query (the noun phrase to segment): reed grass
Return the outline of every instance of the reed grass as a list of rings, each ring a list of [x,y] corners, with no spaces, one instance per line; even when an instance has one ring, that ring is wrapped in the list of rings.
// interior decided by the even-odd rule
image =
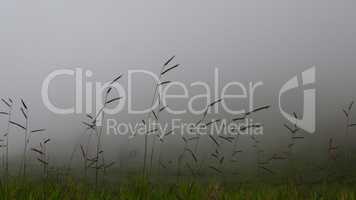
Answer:
[[[109,105],[119,101],[121,97],[112,97],[112,85],[121,79],[121,74],[111,81],[103,97],[104,105],[94,116],[87,114],[84,122],[85,130],[83,135],[88,137],[86,143],[80,141],[75,147],[68,166],[62,168],[54,166],[49,157],[48,146],[51,140],[46,138],[41,141],[39,145],[31,148],[40,167],[43,179],[39,182],[32,174],[27,172],[30,158],[28,154],[31,136],[37,133],[44,132],[46,129],[31,129],[30,108],[24,100],[20,99],[20,112],[22,119],[17,122],[13,117],[13,107],[14,103],[12,99],[1,99],[6,109],[0,115],[7,116],[7,126],[4,136],[3,155],[4,179],[0,181],[0,199],[284,199],[288,198],[301,199],[355,199],[355,174],[348,174],[337,171],[339,146],[334,138],[330,138],[327,145],[327,163],[317,169],[322,172],[327,172],[322,177],[312,174],[316,181],[306,182],[304,178],[300,181],[295,178],[297,174],[294,170],[289,172],[287,177],[278,178],[280,170],[273,168],[274,161],[289,162],[293,168],[301,166],[294,166],[294,157],[296,145],[299,141],[309,139],[303,136],[297,124],[283,124],[289,133],[289,141],[285,144],[287,152],[274,152],[269,158],[267,150],[263,148],[262,136],[249,135],[252,142],[251,148],[255,151],[256,161],[256,178],[259,182],[230,181],[229,177],[235,174],[229,171],[230,163],[237,164],[238,158],[242,156],[245,150],[238,145],[240,140],[240,131],[248,131],[252,129],[262,127],[262,124],[252,124],[241,128],[236,135],[209,134],[207,138],[210,149],[207,156],[199,147],[202,135],[187,136],[183,135],[179,138],[182,142],[176,157],[172,157],[167,161],[162,158],[162,147],[165,143],[167,137],[174,134],[174,130],[162,133],[157,129],[148,130],[144,136],[144,144],[142,176],[122,183],[121,176],[109,175],[114,181],[107,179],[107,170],[115,165],[115,161],[108,162],[104,156],[105,151],[103,131],[106,127],[97,125],[98,119],[106,120],[105,110]],[[143,123],[149,123],[153,120],[159,123],[163,123],[161,113],[168,109],[167,105],[162,105],[161,96],[161,89],[173,82],[167,79],[166,75],[179,67],[179,64],[173,64],[174,55],[164,63],[159,73],[159,81],[155,83],[151,107],[158,100],[158,106],[150,111],[145,117]],[[9,178],[9,137],[12,126],[21,130],[24,134],[24,142],[21,173],[18,177]],[[224,100],[220,98],[208,103],[195,126],[203,125],[207,128],[219,123],[224,119],[213,119],[208,122],[209,110],[218,105]],[[84,178],[77,178],[75,174],[71,174],[71,166],[74,155],[79,148],[81,154]],[[231,119],[229,123],[238,123],[264,110],[268,110],[270,106],[266,105],[255,108]],[[346,118],[345,145],[349,138],[351,128],[355,126],[352,122],[352,108],[354,103],[352,101],[343,112]],[[157,180],[151,177],[155,168],[155,156],[157,152],[157,140],[160,141],[157,165],[168,175],[156,176]],[[266,178],[270,180],[283,180],[282,184],[267,184]],[[116,184],[100,184],[101,179],[105,183],[111,181]],[[347,154],[353,154],[352,149],[346,149]],[[293,176],[291,180],[285,181],[289,176]],[[153,136],[150,144],[149,136]],[[351,163],[351,156],[347,161]],[[295,112],[293,117],[298,118]],[[132,178],[132,174],[127,177]],[[90,174],[91,170],[95,173]]]

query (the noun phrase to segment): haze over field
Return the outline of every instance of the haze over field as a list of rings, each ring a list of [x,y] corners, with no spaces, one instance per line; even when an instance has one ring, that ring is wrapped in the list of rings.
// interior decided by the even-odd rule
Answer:
[[[318,0],[311,1],[305,0],[293,1],[289,0],[241,1],[171,1],[163,0],[146,2],[140,1],[30,1],[26,2],[13,0],[0,2],[0,65],[2,70],[0,74],[0,97],[24,98],[31,108],[31,123],[34,128],[47,128],[46,134],[54,140],[50,150],[53,155],[69,155],[77,139],[83,131],[84,114],[78,115],[58,115],[51,112],[44,106],[41,96],[42,81],[55,69],[74,69],[78,67],[93,71],[93,75],[88,81],[109,81],[119,74],[126,75],[120,82],[127,89],[127,72],[131,69],[143,69],[158,73],[162,64],[171,56],[176,55],[174,62],[181,64],[181,68],[167,75],[170,80],[178,80],[188,84],[197,81],[203,81],[213,85],[215,68],[219,68],[219,85],[223,85],[232,81],[237,81],[246,85],[262,81],[264,85],[255,90],[255,106],[272,105],[271,109],[256,115],[256,120],[264,124],[264,145],[278,149],[288,137],[287,133],[283,125],[286,121],[278,110],[278,93],[283,84],[294,76],[313,66],[316,66],[317,116],[317,132],[303,144],[309,150],[326,148],[322,146],[308,144],[324,144],[332,136],[338,137],[338,133],[344,131],[344,118],[342,110],[352,99],[356,99],[356,58],[354,54],[356,50],[356,26],[355,1],[349,0],[332,1]],[[70,77],[61,77],[50,86],[50,97],[56,104],[64,107],[74,105],[75,95],[74,91],[75,85],[74,79]],[[134,102],[137,107],[149,106],[153,91],[153,81],[146,76],[134,78]],[[302,113],[302,89],[293,92],[284,99],[286,111]],[[126,138],[112,135],[105,137],[107,153],[114,157],[118,155],[117,146],[127,142]],[[13,156],[22,151],[22,136],[20,131],[12,128],[11,151]],[[124,122],[140,122],[144,115],[129,115],[126,110],[112,117]],[[248,109],[248,98],[240,101],[229,101],[230,107]],[[187,105],[186,99],[172,102],[172,106],[183,108]],[[187,120],[197,121],[197,117],[189,114],[182,116]],[[189,91],[191,96],[202,92],[191,87]],[[1,130],[6,129],[6,119],[0,119]],[[172,147],[181,145],[181,140],[171,140]],[[142,139],[138,138],[133,144],[142,148]],[[231,115],[223,113],[219,117],[231,118]],[[20,111],[14,116],[20,120]],[[240,93],[239,89],[231,92]]]

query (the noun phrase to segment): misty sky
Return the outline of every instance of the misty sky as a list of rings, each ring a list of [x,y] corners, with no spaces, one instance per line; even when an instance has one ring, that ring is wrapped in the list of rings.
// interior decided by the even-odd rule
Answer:
[[[189,83],[196,81],[212,82],[214,68],[219,68],[221,85],[230,81],[238,81],[243,83],[263,81],[264,85],[256,94],[256,105],[272,104],[272,109],[259,115],[260,120],[266,124],[267,143],[279,143],[285,139],[285,131],[282,124],[287,122],[278,112],[278,91],[285,81],[314,65],[316,66],[317,110],[317,136],[327,141],[327,136],[343,131],[344,120],[341,109],[356,97],[355,87],[356,83],[356,39],[356,17],[355,10],[356,2],[352,0],[283,0],[187,1],[172,1],[168,0],[150,1],[78,1],[69,0],[55,1],[10,1],[0,0],[0,86],[0,97],[24,98],[30,106],[32,119],[31,123],[34,128],[45,128],[49,131],[45,134],[53,138],[55,147],[72,148],[75,139],[81,134],[83,127],[80,123],[84,115],[73,115],[61,116],[51,113],[42,103],[40,92],[42,82],[49,73],[56,69],[72,69],[79,67],[92,70],[94,74],[90,81],[108,81],[121,73],[126,74],[129,69],[143,69],[158,72],[163,62],[173,55],[177,55],[174,62],[181,64],[181,69],[169,74],[169,78]],[[68,106],[74,104],[74,81],[69,78],[64,78],[52,85],[50,93],[51,97],[58,104]],[[152,81],[143,78],[135,83],[137,105],[146,105],[152,94]],[[290,101],[284,105],[290,109],[301,109],[299,103],[301,99],[297,90],[295,95],[290,97]],[[13,141],[17,149],[22,147],[21,133],[14,128]],[[121,112],[119,119],[125,121],[135,120],[140,121],[140,117],[131,117]],[[247,106],[237,102],[234,106]],[[5,128],[5,118],[0,124]],[[126,85],[125,78],[121,82]],[[20,114],[15,117],[20,119]]]

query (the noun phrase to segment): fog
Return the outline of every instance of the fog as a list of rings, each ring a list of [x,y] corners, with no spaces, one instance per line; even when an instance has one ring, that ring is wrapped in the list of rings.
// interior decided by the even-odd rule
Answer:
[[[167,80],[180,81],[188,85],[196,81],[206,82],[213,86],[215,68],[219,69],[220,92],[224,85],[232,81],[237,81],[244,84],[264,82],[255,90],[254,106],[271,105],[270,109],[256,114],[256,120],[264,124],[263,142],[270,153],[283,149],[289,136],[283,124],[287,122],[280,113],[278,106],[278,92],[285,82],[313,66],[316,70],[316,132],[312,135],[305,133],[310,139],[301,143],[300,149],[306,149],[310,152],[325,149],[326,142],[330,137],[341,138],[345,128],[345,119],[342,111],[356,95],[354,90],[356,69],[356,41],[354,37],[356,30],[355,2],[350,0],[331,1],[319,0],[305,0],[293,1],[289,0],[241,1],[166,1],[78,1],[13,1],[1,1],[0,12],[0,65],[2,70],[0,74],[1,94],[2,98],[13,97],[19,105],[19,99],[23,98],[30,107],[31,127],[47,129],[40,135],[34,135],[30,146],[35,146],[41,138],[49,136],[52,140],[50,150],[53,159],[67,158],[78,141],[85,128],[81,122],[86,120],[84,114],[59,115],[52,112],[44,105],[41,95],[42,82],[53,70],[81,68],[92,71],[93,75],[86,82],[108,82],[120,74],[125,75],[119,82],[127,90],[128,82],[128,70],[141,69],[158,73],[163,63],[172,56],[176,56],[172,63],[180,65],[179,69],[171,71],[167,76]],[[75,84],[74,77],[60,77],[50,87],[49,97],[54,103],[63,107],[69,107],[75,104]],[[152,98],[154,83],[150,78],[137,76],[133,84],[134,91],[133,101],[135,106],[142,108],[149,106]],[[104,134],[105,152],[115,160],[123,150],[127,151],[127,137]],[[298,112],[301,116],[303,88],[285,97],[282,105],[290,112]],[[10,150],[12,156],[16,157],[23,147],[22,131],[14,127],[11,131]],[[118,114],[110,117],[123,122],[140,122],[146,115],[129,115],[126,108]],[[183,144],[179,137],[173,137],[162,151],[175,153]],[[237,101],[227,102],[232,108],[248,109],[248,98]],[[130,140],[130,149],[139,149],[142,154],[143,137]],[[181,108],[187,107],[187,100],[178,100],[169,103],[172,107]],[[198,121],[198,117],[188,113],[178,117],[188,121]],[[208,118],[232,118],[233,116],[223,113]],[[202,92],[190,87],[188,95],[193,96]],[[1,117],[1,131],[6,130],[6,117]],[[240,143],[244,146],[248,146],[250,138],[243,138]],[[18,121],[23,122],[20,111],[13,116]],[[208,148],[211,144],[208,139],[203,143]],[[168,120],[177,116],[167,116],[163,119]],[[206,106],[198,103],[197,108]],[[212,101],[220,97],[212,97]],[[3,104],[1,110],[7,108]],[[172,91],[181,92],[177,89]]]

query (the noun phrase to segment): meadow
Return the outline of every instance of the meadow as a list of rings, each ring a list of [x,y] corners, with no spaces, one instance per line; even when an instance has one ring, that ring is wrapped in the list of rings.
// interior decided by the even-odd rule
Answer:
[[[275,184],[243,182],[226,183],[214,180],[208,182],[182,181],[178,183],[173,183],[151,182],[145,179],[139,177],[130,179],[124,182],[112,184],[107,183],[100,186],[100,188],[95,188],[90,184],[82,180],[77,180],[67,177],[62,183],[56,180],[36,181],[28,181],[24,182],[21,179],[13,180],[6,185],[2,185],[1,195],[0,199],[62,199],[60,200],[72,199],[130,199],[134,200],[139,199],[183,199],[197,199],[195,200],[206,199],[210,200],[219,199],[242,199],[262,199],[260,200],[271,199],[275,200],[284,199],[296,199],[294,200],[305,199],[315,200],[326,199],[340,200],[349,199],[355,199],[356,183],[340,182],[329,183],[325,182],[305,184],[299,184],[291,181],[283,183],[273,183]]]
[[[356,124],[352,123],[353,101],[341,110],[345,117],[345,131],[341,133],[344,139],[342,143],[336,143],[334,138],[329,138],[325,145],[323,161],[312,165],[304,162],[304,158],[295,151],[298,145],[308,139],[306,134],[295,124],[282,124],[290,140],[285,144],[285,150],[281,152],[269,152],[261,146],[263,136],[248,135],[255,160],[248,170],[235,170],[244,155],[245,150],[240,147],[240,134],[224,135],[193,135],[189,134],[180,136],[181,150],[176,157],[165,160],[160,149],[173,134],[173,130],[161,133],[156,129],[148,130],[143,137],[143,152],[140,156],[141,163],[135,167],[124,169],[118,166],[116,160],[109,160],[104,156],[106,152],[103,140],[105,127],[96,125],[99,117],[106,120],[105,108],[122,99],[112,94],[112,87],[108,87],[103,97],[104,106],[96,113],[88,113],[82,121],[85,140],[81,140],[73,149],[69,163],[65,163],[61,166],[51,165],[51,155],[47,152],[53,139],[44,136],[39,144],[31,144],[31,135],[48,131],[47,128],[30,129],[31,116],[30,107],[23,99],[16,101],[11,98],[2,98],[3,108],[0,114],[7,123],[6,130],[1,139],[1,168],[0,199],[79,199],[179,199],[205,199],[209,200],[226,199],[274,199],[324,199],[337,200],[356,199],[356,178],[353,152],[350,136],[353,128]],[[167,107],[161,103],[160,87],[164,87],[173,81],[165,79],[165,75],[179,69],[180,64],[173,64],[175,56],[165,61],[159,74],[159,79],[155,86],[151,105],[158,100],[158,106],[140,119],[144,125],[152,121],[164,124],[161,115]],[[12,128],[20,129],[23,133],[23,151],[21,155],[21,166],[13,166],[10,161],[9,143]],[[209,110],[221,103],[224,99],[215,99],[206,106],[205,112],[194,121],[194,125],[210,127],[216,124],[221,123],[222,119],[208,120]],[[228,119],[230,123],[238,123],[261,112],[267,112],[271,106],[267,104],[257,107],[241,115]],[[239,126],[240,130],[234,131],[243,131],[259,128],[262,124],[254,123],[247,126]],[[203,139],[209,140],[210,152],[202,151]],[[111,81],[111,85],[119,81],[123,75],[119,75]],[[14,112],[20,113],[23,119],[14,119]],[[14,110],[14,104],[19,104],[20,110]],[[73,163],[79,154],[80,159]],[[298,118],[298,114],[294,113],[294,117]]]

